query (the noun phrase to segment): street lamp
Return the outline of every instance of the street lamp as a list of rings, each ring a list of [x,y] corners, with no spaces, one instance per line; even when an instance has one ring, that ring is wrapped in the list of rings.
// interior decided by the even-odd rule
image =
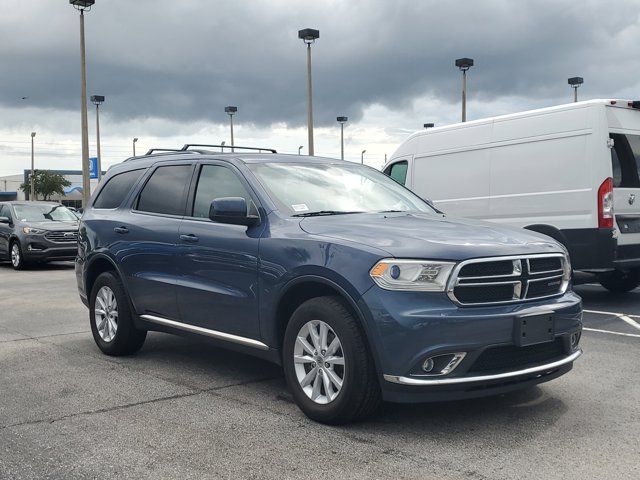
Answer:
[[[237,107],[235,106],[228,106],[223,110],[229,115],[230,121],[231,144],[231,151],[234,152],[234,141],[233,120],[233,115],[237,113]]]
[[[461,58],[455,60],[455,66],[459,68],[463,72],[462,85],[462,122],[466,122],[466,98],[467,94],[466,89],[466,73],[474,64],[473,59],[469,58]]]
[[[366,152],[366,150],[363,150],[361,153],[361,164],[365,163],[364,162],[364,155]]]
[[[301,155],[301,151],[303,148],[303,146],[299,146],[298,149],[298,155]]]
[[[135,139],[134,137],[132,143],[133,151],[133,155],[135,158],[136,154],[136,143],[138,140],[137,136]]]
[[[31,164],[30,187],[30,200],[35,202],[35,178],[34,157],[34,139],[36,135],[36,132],[31,132]]]
[[[573,77],[568,79],[568,83],[574,90],[574,102],[578,101],[577,91],[580,86],[584,83],[584,81],[582,77]]]
[[[97,167],[98,171],[97,173],[98,177],[98,181],[100,181],[102,176],[101,155],[100,135],[99,112],[99,106],[105,101],[105,97],[101,95],[92,95],[90,98],[91,102],[96,106],[96,134],[97,156]]]
[[[311,44],[315,42],[315,40],[319,38],[319,30],[309,28],[298,30],[298,36],[307,46],[307,72],[308,120],[308,152],[310,156],[314,156],[313,122],[312,90],[311,56]]]
[[[220,145],[221,145],[221,152],[224,152],[224,147],[226,143],[226,141],[222,141]]]
[[[436,125],[433,123],[426,123],[423,125],[425,129],[432,128]]]
[[[348,117],[344,116],[338,116],[337,118],[337,122],[340,123],[341,131],[341,159],[344,160],[344,123],[348,122]]]
[[[82,177],[83,181],[82,206],[86,207],[90,198],[90,177],[88,130],[87,107],[86,63],[85,46],[84,21],[84,11],[90,11],[96,0],[69,0],[69,3],[80,12],[80,44],[81,66],[81,125],[82,147]]]

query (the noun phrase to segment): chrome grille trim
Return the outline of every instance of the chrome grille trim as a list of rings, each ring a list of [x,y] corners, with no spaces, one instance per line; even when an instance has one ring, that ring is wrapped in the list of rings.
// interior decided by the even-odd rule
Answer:
[[[565,293],[568,287],[570,278],[570,265],[566,256],[560,252],[551,254],[537,254],[469,259],[458,263],[452,272],[447,284],[447,294],[452,301],[461,306],[478,306],[507,304],[530,301],[534,301],[559,296]],[[455,291],[456,287],[489,287],[493,285],[508,285],[513,283],[513,297],[509,300],[480,302],[464,302],[456,298]],[[494,275],[467,277],[460,277],[459,274],[463,267],[470,264],[497,262],[512,260],[515,268],[511,274],[503,275]],[[544,281],[559,279],[563,279],[558,292],[550,295],[528,298],[529,284]],[[538,259],[541,258],[560,258],[562,270],[541,271],[531,272],[529,259]],[[526,272],[522,271],[522,263],[526,264]],[[503,277],[506,281],[494,281]],[[510,280],[515,277],[519,280]]]
[[[54,243],[70,243],[77,242],[78,236],[78,232],[73,230],[67,231],[49,231],[43,236],[48,240]]]

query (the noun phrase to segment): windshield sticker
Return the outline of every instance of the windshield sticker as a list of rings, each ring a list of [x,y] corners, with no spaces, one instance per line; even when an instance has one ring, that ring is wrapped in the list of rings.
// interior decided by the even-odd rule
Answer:
[[[292,204],[292,209],[297,212],[304,212],[309,210],[309,209],[306,204],[294,204],[293,206]]]

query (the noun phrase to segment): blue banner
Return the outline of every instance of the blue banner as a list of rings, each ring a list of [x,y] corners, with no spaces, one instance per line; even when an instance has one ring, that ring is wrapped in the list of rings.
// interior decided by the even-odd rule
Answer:
[[[90,179],[97,179],[98,177],[98,161],[97,157],[91,157],[89,158],[90,168]]]

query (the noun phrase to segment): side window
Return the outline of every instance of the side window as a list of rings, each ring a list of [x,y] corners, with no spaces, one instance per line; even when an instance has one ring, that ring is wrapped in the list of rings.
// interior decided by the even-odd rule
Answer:
[[[386,173],[394,180],[400,184],[405,185],[407,175],[408,165],[408,161],[401,161],[396,163],[392,164]]]
[[[640,179],[638,170],[640,166],[640,137],[635,135],[615,134],[609,134],[614,141],[614,146],[611,150],[611,156],[614,187],[631,188],[635,188],[640,187]]]
[[[6,217],[10,219],[12,218],[9,207],[5,204],[1,204],[0,207],[0,217]]]
[[[113,176],[101,190],[93,204],[93,208],[100,209],[110,209],[119,207],[135,183],[140,177],[144,170],[140,169],[126,172]]]
[[[174,166],[164,166],[156,169],[142,190],[139,196],[137,206],[137,210],[145,212],[166,214],[171,215],[184,215],[184,197],[187,185],[191,175],[191,165],[176,165]]]
[[[193,208],[193,217],[202,218],[209,218],[209,211],[211,203],[215,198],[232,197],[240,197],[245,198],[251,209],[252,206],[252,199],[248,192],[238,177],[232,170],[227,167],[216,165],[204,165],[201,170],[196,190]]]

